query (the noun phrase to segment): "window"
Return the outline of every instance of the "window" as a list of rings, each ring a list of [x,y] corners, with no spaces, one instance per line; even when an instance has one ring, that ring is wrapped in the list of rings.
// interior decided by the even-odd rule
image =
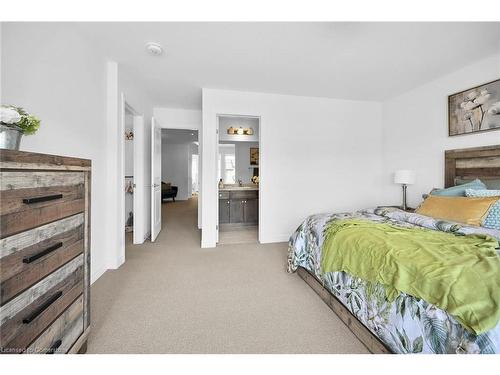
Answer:
[[[218,165],[218,181],[222,178],[224,183],[229,184],[234,184],[236,181],[235,148],[235,144],[219,144]]]

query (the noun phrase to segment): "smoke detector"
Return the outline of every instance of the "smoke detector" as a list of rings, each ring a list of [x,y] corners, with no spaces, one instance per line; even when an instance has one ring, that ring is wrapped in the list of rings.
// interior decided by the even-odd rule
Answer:
[[[152,42],[148,42],[146,45],[146,48],[148,52],[152,55],[157,56],[161,55],[163,52],[163,50],[161,46],[157,43]]]

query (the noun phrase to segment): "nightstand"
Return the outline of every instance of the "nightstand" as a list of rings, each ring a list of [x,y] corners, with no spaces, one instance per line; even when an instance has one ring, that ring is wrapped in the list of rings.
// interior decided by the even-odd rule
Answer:
[[[410,212],[411,213],[415,212],[415,208],[410,207],[406,207],[408,208],[404,211],[406,212]],[[379,206],[382,207],[386,207],[397,208],[402,209],[401,206],[392,205],[390,206]]]

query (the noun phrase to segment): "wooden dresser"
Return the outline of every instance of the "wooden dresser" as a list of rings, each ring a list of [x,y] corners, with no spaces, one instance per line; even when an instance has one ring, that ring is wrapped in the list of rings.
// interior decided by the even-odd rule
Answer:
[[[70,353],[85,352],[90,323],[89,309],[90,261],[90,183],[91,161],[82,159],[0,149],[0,353]]]

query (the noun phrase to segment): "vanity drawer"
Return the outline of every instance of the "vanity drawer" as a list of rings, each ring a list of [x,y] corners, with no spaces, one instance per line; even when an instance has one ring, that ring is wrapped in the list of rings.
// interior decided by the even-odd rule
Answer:
[[[17,233],[84,211],[85,205],[84,173],[80,172],[14,171],[1,171],[0,176],[0,238],[4,238]]]
[[[229,199],[229,192],[227,191],[219,191],[219,199]]]
[[[249,191],[231,191],[230,194],[230,198],[233,199],[254,199],[258,198],[258,191],[256,190],[251,190]]]
[[[37,337],[74,301],[83,293],[83,255],[79,255],[62,267],[51,274],[4,305],[0,307],[0,346],[4,352],[21,352]]]
[[[50,354],[67,353],[71,347],[81,334],[82,334],[84,325],[83,316],[83,296],[81,295],[77,300],[70,305],[39,337],[29,345],[25,352],[31,354]]]
[[[4,304],[23,291],[83,252],[84,248],[84,215],[81,213],[40,227],[5,238],[0,240],[0,306]]]

